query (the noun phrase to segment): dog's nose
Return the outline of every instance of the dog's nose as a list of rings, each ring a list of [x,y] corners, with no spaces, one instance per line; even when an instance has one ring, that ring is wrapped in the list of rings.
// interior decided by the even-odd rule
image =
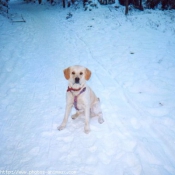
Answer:
[[[75,83],[79,84],[79,78],[77,76],[75,79]]]

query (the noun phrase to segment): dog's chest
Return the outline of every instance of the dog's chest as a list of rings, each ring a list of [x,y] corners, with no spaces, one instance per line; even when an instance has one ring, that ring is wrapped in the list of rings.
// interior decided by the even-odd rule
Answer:
[[[85,105],[83,104],[85,104],[84,101],[85,101],[86,87],[84,87],[81,91],[77,92],[71,92],[72,102],[74,107],[77,111],[82,110],[83,110]]]
[[[73,105],[76,110],[81,111],[79,110],[84,110],[84,103],[80,95],[80,97],[78,96],[74,96],[73,99]]]

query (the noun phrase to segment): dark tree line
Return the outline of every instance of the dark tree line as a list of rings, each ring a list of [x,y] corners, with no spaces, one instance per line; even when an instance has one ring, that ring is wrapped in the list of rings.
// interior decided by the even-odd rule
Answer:
[[[150,8],[154,9],[155,8],[160,4],[161,4],[161,6],[162,10],[173,9],[175,9],[175,0],[147,0],[146,3],[147,7]]]
[[[140,9],[138,10],[143,10],[143,5],[144,3],[144,8],[149,8],[153,9],[157,7],[159,5],[161,6],[162,10],[173,9],[175,9],[175,0],[117,0],[121,5],[125,6],[125,15],[127,15],[129,10],[129,6],[131,5],[135,8]],[[0,13],[3,13],[5,11],[7,14],[8,12],[8,4],[9,0],[0,0]],[[77,0],[61,0],[62,2],[63,8],[68,7],[76,1]],[[115,2],[115,0],[98,0],[100,4],[105,5],[110,4],[114,4]],[[82,0],[83,2],[83,6],[85,7],[87,3],[92,2],[92,0]],[[53,3],[58,0],[47,0],[51,2],[49,3]],[[42,0],[35,0],[40,4],[42,3]],[[36,1],[34,0],[26,0],[29,1]],[[95,5],[90,3],[91,7],[93,5]]]
[[[126,6],[126,13],[128,10],[128,5],[132,5],[136,8],[142,10],[143,10],[142,2],[143,4],[144,3],[145,8],[155,9],[158,5],[161,5],[162,10],[173,9],[175,9],[175,0],[143,0],[143,3],[142,1],[142,0],[119,0],[119,3],[122,5]]]
[[[128,11],[128,6],[131,5],[132,5],[136,8],[140,10],[143,10],[142,0],[119,0],[119,3],[122,5],[126,6],[126,8],[125,15]]]
[[[145,8],[149,8],[153,9],[157,7],[159,5],[161,5],[162,10],[173,9],[175,9],[175,0],[116,0],[122,5],[126,6],[126,9],[125,14],[127,13],[129,8],[128,7],[129,5],[133,5],[136,8],[140,10],[143,10],[143,2],[145,7]],[[115,2],[115,0],[98,0],[100,4],[105,5],[110,4],[114,4]],[[85,3],[89,0],[83,0],[83,4],[85,5]],[[63,0],[63,7],[65,7],[65,0]],[[76,0],[69,0],[68,2],[72,1],[73,2]],[[40,1],[42,0],[38,0]]]

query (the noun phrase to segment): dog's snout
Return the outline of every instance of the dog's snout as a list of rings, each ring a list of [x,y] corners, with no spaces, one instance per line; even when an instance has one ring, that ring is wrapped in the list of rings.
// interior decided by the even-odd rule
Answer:
[[[75,79],[75,83],[77,83],[78,84],[80,79],[77,77]]]

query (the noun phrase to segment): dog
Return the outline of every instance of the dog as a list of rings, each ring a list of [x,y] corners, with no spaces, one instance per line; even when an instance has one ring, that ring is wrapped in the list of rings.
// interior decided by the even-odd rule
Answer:
[[[90,117],[94,116],[98,116],[98,121],[100,124],[104,122],[102,111],[100,105],[100,99],[96,97],[95,93],[92,90],[86,83],[86,81],[90,79],[91,75],[91,71],[87,68],[86,68],[82,66],[76,65],[67,68],[63,70],[65,78],[68,80],[68,87],[66,95],[66,106],[64,118],[61,125],[58,128],[58,130],[63,130],[66,126],[72,107],[74,106],[76,110],[76,114],[72,115],[72,119],[76,119],[78,117],[83,114],[85,117],[85,124],[84,131],[87,135],[90,131],[90,128],[89,123]]]

